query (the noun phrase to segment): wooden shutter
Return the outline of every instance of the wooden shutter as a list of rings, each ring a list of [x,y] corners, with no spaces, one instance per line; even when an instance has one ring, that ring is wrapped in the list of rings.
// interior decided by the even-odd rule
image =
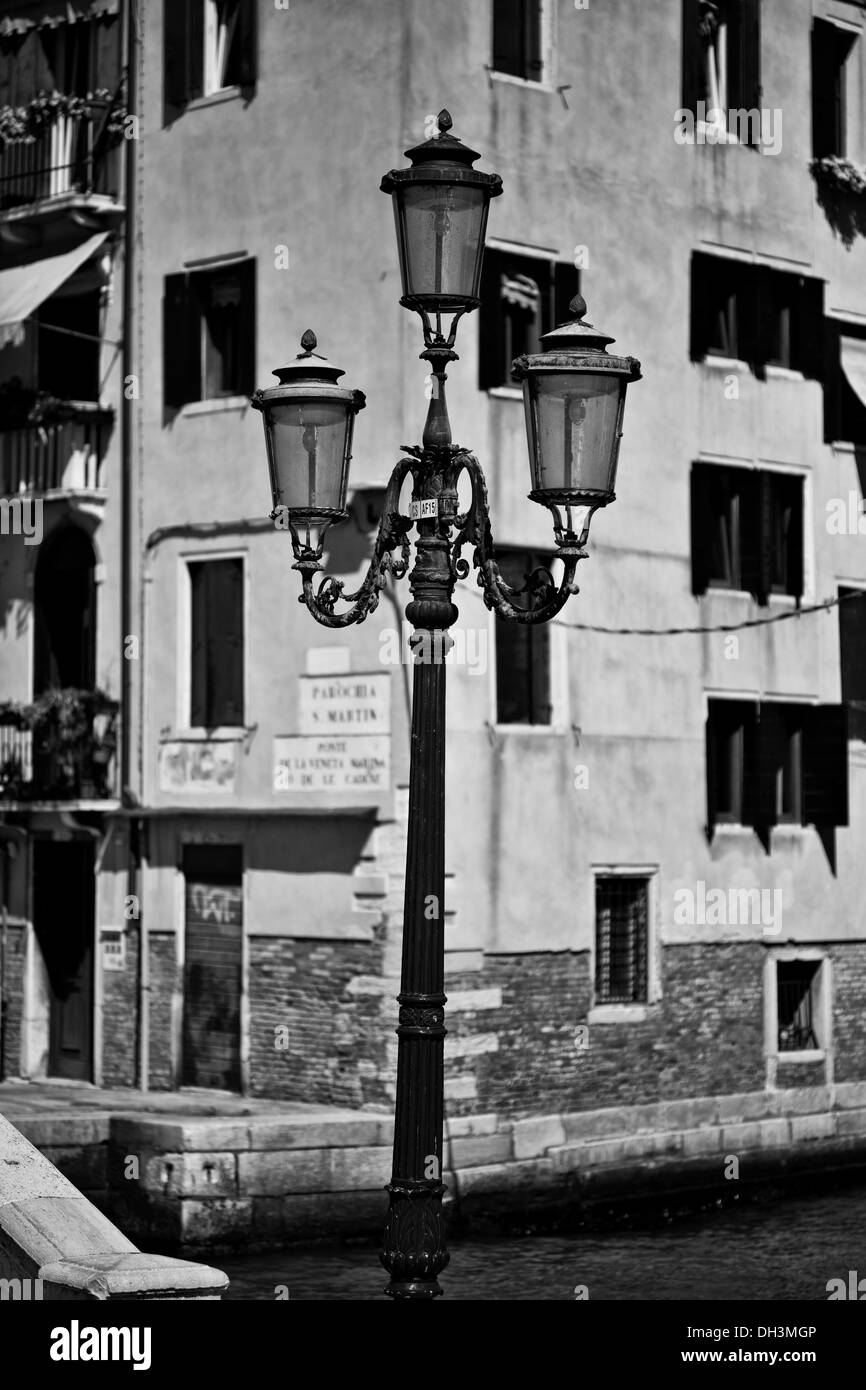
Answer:
[[[802,599],[804,584],[803,552],[804,548],[803,527],[803,480],[799,477],[784,477],[777,475],[775,481],[781,492],[780,504],[790,506],[791,511],[787,551],[787,592],[799,600]]]
[[[240,68],[239,83],[244,88],[250,88],[255,85],[257,78],[257,45],[256,0],[240,0],[238,18],[239,32],[238,39],[240,51]]]
[[[503,254],[494,249],[487,248],[484,254],[481,280],[478,339],[479,347],[479,390],[486,390],[503,385],[511,385],[510,364],[506,367],[504,361],[504,315],[500,281],[504,263]]]
[[[774,506],[775,500],[773,480],[770,474],[761,470],[756,476],[755,498],[757,507],[758,531],[759,538],[756,573],[757,583],[754,593],[759,605],[766,605],[772,585],[772,560],[774,533]]]
[[[848,826],[848,730],[847,707],[842,704],[808,707],[804,712],[802,761],[803,774],[802,823],[823,826]]]
[[[785,757],[788,733],[783,706],[765,702],[757,707],[757,717],[746,722],[744,730],[744,758],[743,823],[759,829],[767,829],[777,822],[777,777]]]
[[[839,153],[836,147],[836,95],[837,85],[834,60],[835,48],[832,31],[834,27],[821,19],[814,19],[811,37],[812,129],[812,155],[817,158]]]
[[[761,81],[761,37],[760,10],[761,0],[741,0],[741,20],[742,82],[741,105],[748,109],[760,109],[762,92]]]
[[[717,712],[720,702],[711,700],[708,703],[708,711],[705,732],[705,773],[707,804],[707,826],[710,839],[713,835],[718,815],[718,793],[717,776],[718,750],[717,746],[718,734]]]
[[[523,77],[522,62],[524,11],[524,0],[493,0],[492,66],[495,71]]]
[[[866,591],[839,589],[840,656],[842,701],[849,707],[849,737],[866,740]]]
[[[243,585],[243,561],[239,558],[209,562],[209,606],[208,613],[210,708],[214,726],[242,726],[244,722],[243,617],[244,600]]]
[[[191,292],[190,277],[184,273],[166,276],[163,306],[163,378],[164,406],[176,409],[188,402],[201,399],[201,318],[197,301]]]
[[[164,118],[167,123],[176,118],[189,99],[187,83],[189,58],[188,47],[189,6],[196,0],[164,0],[163,9],[163,90]],[[199,8],[204,0],[197,0]]]
[[[93,19],[94,35],[94,61],[95,75],[93,86],[97,89],[106,89],[114,93],[120,85],[122,73],[121,52],[121,37],[122,27],[117,16],[104,15]]]
[[[541,51],[541,9],[540,0],[523,0],[523,19],[524,37],[523,41],[524,63],[523,76],[531,80],[541,80],[543,61]]]
[[[709,315],[711,311],[710,305],[709,284],[710,263],[708,258],[698,253],[693,253],[691,261],[691,310],[690,355],[692,361],[702,361],[706,357],[709,338]]]
[[[256,261],[252,258],[241,263],[237,268],[241,296],[239,318],[238,369],[237,389],[239,393],[251,395],[256,387]]]
[[[700,15],[699,0],[683,0],[682,8],[681,64],[682,86],[682,108],[694,112],[698,101],[706,97],[706,48],[698,30]]]
[[[800,282],[792,335],[792,367],[810,379],[821,380],[823,375],[825,323],[824,318],[824,281],[809,277],[803,277]]]
[[[209,609],[208,600],[207,563],[197,562],[189,565],[191,597],[191,681],[190,724],[192,728],[206,728],[211,726],[208,695]]]
[[[696,596],[705,593],[710,583],[710,562],[712,531],[716,522],[710,502],[710,479],[709,469],[712,465],[693,464],[691,472],[691,547],[692,591]]]

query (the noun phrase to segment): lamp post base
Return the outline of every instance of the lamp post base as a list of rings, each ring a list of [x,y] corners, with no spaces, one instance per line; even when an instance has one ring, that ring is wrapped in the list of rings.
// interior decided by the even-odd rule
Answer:
[[[444,1224],[442,1201],[446,1188],[440,1181],[391,1181],[388,1187],[390,1201],[380,1261],[392,1277],[384,1292],[392,1298],[431,1299],[443,1295],[437,1276],[448,1263],[451,1255],[444,1248]]]

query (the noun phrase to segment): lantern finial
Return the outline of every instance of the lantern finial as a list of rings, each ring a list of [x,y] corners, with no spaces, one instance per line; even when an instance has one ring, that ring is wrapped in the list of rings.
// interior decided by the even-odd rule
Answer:
[[[312,354],[317,345],[317,339],[316,335],[311,329],[307,329],[303,334],[300,341],[300,345],[307,356]]]
[[[587,305],[585,300],[581,294],[577,294],[569,303],[569,311],[576,318],[582,321],[587,311]]]
[[[441,133],[446,133],[451,129],[453,122],[450,114],[448,110],[443,108],[438,115],[437,122],[438,128]]]

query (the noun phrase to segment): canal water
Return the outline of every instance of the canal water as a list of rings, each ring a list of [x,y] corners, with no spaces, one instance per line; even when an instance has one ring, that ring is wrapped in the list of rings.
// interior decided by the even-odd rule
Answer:
[[[858,1278],[866,1278],[866,1180],[836,1191],[736,1203],[645,1229],[624,1229],[451,1242],[451,1263],[440,1278],[447,1298],[461,1300],[572,1300],[581,1295],[593,1300],[827,1300],[827,1282],[858,1270]],[[364,1300],[381,1298],[386,1276],[378,1262],[375,1244],[341,1245],[325,1245],[212,1260],[231,1277],[229,1300]]]

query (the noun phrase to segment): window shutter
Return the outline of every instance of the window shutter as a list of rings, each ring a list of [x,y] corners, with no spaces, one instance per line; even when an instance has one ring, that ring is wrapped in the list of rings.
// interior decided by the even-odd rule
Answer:
[[[788,543],[788,592],[799,600],[802,599],[804,586],[803,561],[804,540],[803,535],[803,480],[799,478],[789,478],[783,480],[791,505],[791,516]]]
[[[187,84],[189,57],[189,11],[191,0],[164,0],[163,9],[164,106],[166,123],[174,119],[183,108],[190,97]],[[198,8],[202,9],[202,0],[197,0]]]
[[[92,85],[95,89],[105,89],[114,92],[120,84],[122,75],[121,64],[121,26],[117,17],[105,15],[93,20],[94,36],[94,59],[95,75]]]
[[[191,674],[190,725],[194,728],[208,727],[208,710],[207,705],[208,683],[207,666],[208,642],[207,565],[203,563],[194,563],[189,565],[191,596]]]
[[[501,274],[504,268],[504,257],[498,251],[487,248],[484,255],[480,290],[481,304],[479,311],[478,343],[479,359],[479,390],[489,390],[494,387],[513,384],[510,373],[510,363],[504,366],[504,316],[501,292]]]
[[[742,5],[741,24],[741,39],[743,84],[740,96],[742,105],[749,109],[760,109],[762,92],[761,83],[761,55],[760,0],[741,0]]]
[[[239,370],[238,389],[239,393],[251,395],[255,389],[256,365],[256,262],[253,258],[240,263],[237,269],[241,293],[239,327]]]
[[[496,71],[523,77],[522,64],[523,19],[524,0],[493,0],[492,68]]]
[[[712,531],[714,521],[710,500],[710,479],[707,465],[693,464],[691,472],[691,543],[692,593],[699,596],[707,591],[710,578],[710,551]]]
[[[767,829],[777,822],[777,778],[785,753],[787,733],[782,707],[766,703],[756,707],[756,717],[746,719],[744,731],[744,762],[743,823],[759,829]]]
[[[812,380],[821,380],[823,375],[824,347],[824,281],[804,277],[800,285],[792,347],[793,360],[791,365]]]
[[[692,361],[701,361],[707,356],[710,304],[708,277],[709,267],[707,258],[695,252],[692,257],[691,266],[691,322],[690,355]]]
[[[197,305],[190,289],[189,276],[183,273],[166,276],[163,306],[163,376],[164,406],[171,408],[178,408],[188,402],[200,399],[201,368],[200,363],[200,317]]]
[[[710,837],[714,834],[718,811],[718,793],[716,772],[718,760],[717,749],[717,731],[716,718],[717,702],[709,701],[705,735],[707,814],[707,824]]]
[[[531,723],[543,725],[551,724],[552,710],[550,690],[550,635],[548,625],[526,626],[525,630],[528,641],[531,692]]]
[[[698,101],[706,97],[705,58],[706,49],[699,33],[700,9],[699,0],[683,0],[682,9],[682,54],[681,58],[682,78],[682,108],[694,112]]]
[[[848,730],[847,707],[843,704],[811,706],[804,711],[802,760],[803,772],[802,818],[804,824],[848,826]]]
[[[256,0],[240,0],[238,13],[240,60],[240,86],[249,89],[255,85],[257,78],[257,45]]]
[[[524,48],[524,75],[531,80],[540,80],[542,72],[540,6],[540,0],[523,0]]]
[[[758,509],[759,541],[757,572],[757,588],[755,596],[759,605],[766,605],[772,585],[772,564],[774,509],[774,494],[773,479],[769,473],[762,471],[757,474],[756,483],[756,500]]]
[[[866,741],[866,591],[839,589],[840,654],[841,662],[841,690],[842,700],[849,708],[849,737]]]
[[[244,724],[243,691],[243,561],[236,559],[210,562],[207,566],[210,580],[208,609],[210,700],[210,716],[215,726],[223,725],[238,726]]]

